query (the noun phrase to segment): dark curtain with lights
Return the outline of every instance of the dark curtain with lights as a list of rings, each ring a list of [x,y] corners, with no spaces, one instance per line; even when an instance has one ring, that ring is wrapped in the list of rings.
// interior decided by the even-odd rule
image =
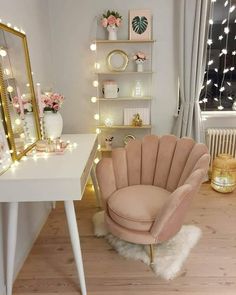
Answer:
[[[207,45],[208,29],[208,21],[210,4],[210,0],[182,0],[178,2],[180,6],[180,18],[179,22],[180,26],[179,35],[179,76],[180,108],[177,120],[175,123],[174,132],[177,136],[181,137],[185,136],[194,138],[198,142],[200,142],[200,129],[201,124],[200,115],[199,98],[204,78]]]
[[[204,81],[200,98],[201,111],[236,111],[236,8],[235,10],[236,0],[212,0],[211,3],[209,21],[209,31],[207,43],[207,58]]]

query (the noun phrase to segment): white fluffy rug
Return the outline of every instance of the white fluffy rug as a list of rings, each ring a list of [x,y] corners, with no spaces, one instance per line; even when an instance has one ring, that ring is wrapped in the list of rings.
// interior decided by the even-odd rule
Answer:
[[[167,280],[173,279],[177,276],[181,269],[191,250],[197,243],[201,236],[201,231],[198,227],[191,225],[184,225],[178,233],[178,234],[168,241],[161,244],[155,246],[155,251],[154,264],[151,266],[156,275],[161,277]],[[122,240],[114,236],[107,231],[104,221],[104,211],[96,213],[93,217],[94,231],[95,236],[100,237],[105,237],[114,249],[123,257],[132,259],[136,260],[140,260],[149,265],[150,263],[150,259],[148,254],[149,248],[148,246],[133,244]]]

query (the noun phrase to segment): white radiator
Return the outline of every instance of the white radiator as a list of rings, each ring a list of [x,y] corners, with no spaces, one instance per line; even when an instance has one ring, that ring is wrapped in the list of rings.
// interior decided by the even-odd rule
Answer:
[[[212,164],[215,157],[220,154],[222,153],[226,153],[231,155],[236,158],[236,129],[224,128],[208,128],[206,134],[207,132],[206,137],[207,146],[208,146],[211,157],[210,167],[212,168]]]

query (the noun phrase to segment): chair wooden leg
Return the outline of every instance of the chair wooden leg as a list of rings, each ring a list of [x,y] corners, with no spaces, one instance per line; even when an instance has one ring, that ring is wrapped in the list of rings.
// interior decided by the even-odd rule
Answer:
[[[154,245],[152,244],[150,244],[150,264],[154,264]]]

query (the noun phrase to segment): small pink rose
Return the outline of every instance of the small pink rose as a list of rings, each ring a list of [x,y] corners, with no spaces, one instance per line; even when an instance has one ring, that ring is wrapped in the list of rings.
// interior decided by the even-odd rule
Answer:
[[[138,54],[137,54],[140,59],[145,59],[145,54],[142,52],[138,52]]]
[[[108,20],[108,24],[111,25],[115,25],[116,23],[116,17],[112,15],[110,15],[107,20]]]
[[[121,20],[122,19],[118,18],[116,20],[116,25],[118,28],[121,24]]]
[[[101,22],[101,24],[103,27],[107,27],[108,23],[108,22],[107,18],[103,18]]]

